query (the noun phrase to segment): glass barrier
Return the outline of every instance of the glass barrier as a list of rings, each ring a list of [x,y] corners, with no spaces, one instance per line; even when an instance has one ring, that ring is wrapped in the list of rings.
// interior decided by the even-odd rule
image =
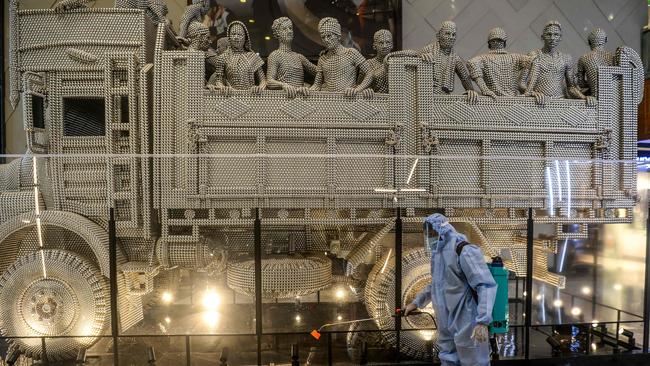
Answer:
[[[436,285],[466,278],[468,256],[480,247],[483,257],[472,257],[477,264],[490,263],[491,277],[507,294],[485,292],[485,284],[476,287],[479,296],[495,297],[495,353],[501,359],[570,357],[643,351],[646,236],[650,174],[634,161],[617,161],[520,157],[496,143],[494,157],[467,157],[463,149],[447,155],[387,155],[366,144],[330,146],[306,143],[290,147],[283,139],[269,139],[266,153],[257,152],[259,141],[221,141],[203,154],[171,155],[67,154],[8,156],[0,169],[0,300],[2,328],[0,354],[4,358],[47,357],[51,360],[76,358],[82,349],[89,363],[113,363],[114,338],[120,363],[146,364],[155,355],[157,365],[204,365],[272,363],[349,364],[389,360],[427,363],[438,358],[447,325],[425,292],[428,285],[437,294],[455,293],[466,302],[476,301],[463,281],[456,290]],[[456,270],[431,276],[431,253],[441,253],[453,235],[455,245],[464,242],[477,245],[446,252],[444,262]],[[417,302],[420,312],[405,317],[401,311]],[[445,214],[449,223],[431,221],[434,214]],[[451,296],[443,295],[449,306],[459,306]]]

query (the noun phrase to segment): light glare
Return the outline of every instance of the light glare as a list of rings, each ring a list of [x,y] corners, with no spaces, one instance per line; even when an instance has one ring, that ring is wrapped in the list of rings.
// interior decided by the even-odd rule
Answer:
[[[202,303],[203,303],[204,308],[208,309],[209,310],[214,310],[220,305],[221,301],[219,294],[214,291],[210,290],[204,294]]]

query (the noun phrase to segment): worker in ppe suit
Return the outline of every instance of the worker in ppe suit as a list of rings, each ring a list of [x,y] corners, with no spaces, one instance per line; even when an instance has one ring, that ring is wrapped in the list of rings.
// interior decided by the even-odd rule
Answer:
[[[442,366],[489,366],[489,333],[488,326],[492,320],[492,312],[497,290],[497,286],[485,262],[482,251],[476,245],[468,244],[464,235],[457,232],[444,215],[434,213],[425,220],[425,231],[429,231],[428,249],[431,253],[431,267],[432,283],[428,284],[405,309],[404,315],[408,316],[411,311],[424,307],[431,301],[437,319],[439,355]]]

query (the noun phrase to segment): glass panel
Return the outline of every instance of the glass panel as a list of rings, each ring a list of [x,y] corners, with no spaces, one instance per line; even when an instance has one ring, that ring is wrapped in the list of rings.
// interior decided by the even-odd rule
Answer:
[[[339,185],[351,197],[379,204],[363,208],[324,204],[327,192],[309,191],[309,179],[320,182],[318,169],[328,171],[333,164],[363,165],[365,157],[351,154],[346,162],[324,161],[321,155],[291,159],[249,155],[148,157],[58,156],[17,159],[2,167],[3,182],[11,182],[13,170],[23,172],[22,191],[8,189],[2,194],[29,193],[31,199],[18,198],[14,207],[20,211],[8,220],[19,227],[4,236],[0,261],[3,273],[2,299],[22,304],[17,310],[27,325],[3,336],[64,335],[72,340],[74,349],[85,348],[92,359],[110,359],[110,313],[107,201],[114,205],[119,252],[117,297],[121,343],[120,361],[146,363],[150,345],[154,348],[159,364],[183,364],[186,359],[186,335],[190,336],[190,357],[196,362],[216,365],[225,347],[232,362],[255,363],[257,359],[255,296],[254,223],[259,192],[247,186],[227,185],[236,179],[223,176],[199,179],[201,170],[208,166],[231,166],[230,174],[252,174],[250,182],[258,182],[259,166],[288,167],[290,163],[314,171],[313,177],[302,176],[301,184],[289,187],[293,195],[267,194],[267,206],[260,208],[262,264],[263,362],[291,363],[291,345],[297,345],[299,361],[352,363],[393,359],[398,336],[395,332],[396,204],[402,204],[402,295],[398,306],[408,306],[430,281],[430,253],[438,233],[422,225],[433,213],[444,213],[455,230],[482,249],[487,264],[497,255],[505,262],[509,329],[498,342],[501,359],[522,358],[525,351],[526,218],[528,205],[534,206],[533,275],[530,358],[543,358],[559,355],[609,354],[639,348],[642,342],[644,259],[647,210],[647,172],[638,173],[639,201],[629,210],[618,209],[636,203],[631,199],[610,200],[610,207],[592,208],[604,203],[581,177],[581,171],[622,169],[621,165],[569,160],[569,180],[564,160],[528,172],[532,187],[520,186],[521,195],[491,195],[493,208],[471,198],[482,193],[449,184],[437,188],[444,199],[426,200],[427,192],[385,187]],[[436,332],[427,313],[401,318],[400,348],[402,360],[425,360],[437,357]],[[420,186],[423,173],[432,174],[432,162],[383,158],[373,155],[370,163],[402,172]],[[169,172],[158,188],[139,184],[141,174],[154,165]],[[46,339],[46,351],[54,357],[66,349],[65,339]],[[22,348],[42,352],[41,338],[25,339]],[[71,292],[78,300],[80,310],[69,317],[68,296]],[[55,214],[42,209],[56,198],[65,210]],[[181,180],[181,171],[197,168],[196,180]],[[94,283],[102,284],[95,294],[84,286]],[[520,183],[527,181],[515,171],[510,174]],[[430,303],[422,309],[435,315]],[[71,331],[58,331],[70,322]],[[536,178],[544,176],[542,189]],[[100,247],[94,234],[104,241]],[[38,199],[33,198],[34,181]],[[89,322],[88,311],[96,315]]]

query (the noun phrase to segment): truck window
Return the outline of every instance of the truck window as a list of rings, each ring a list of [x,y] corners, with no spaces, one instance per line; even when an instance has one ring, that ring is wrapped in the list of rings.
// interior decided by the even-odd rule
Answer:
[[[83,97],[84,98],[71,97],[63,98],[63,124],[65,136],[105,136],[105,103],[103,98]]]
[[[33,127],[43,129],[45,128],[44,115],[44,98],[40,96],[35,95],[31,95],[32,105],[32,117]]]

